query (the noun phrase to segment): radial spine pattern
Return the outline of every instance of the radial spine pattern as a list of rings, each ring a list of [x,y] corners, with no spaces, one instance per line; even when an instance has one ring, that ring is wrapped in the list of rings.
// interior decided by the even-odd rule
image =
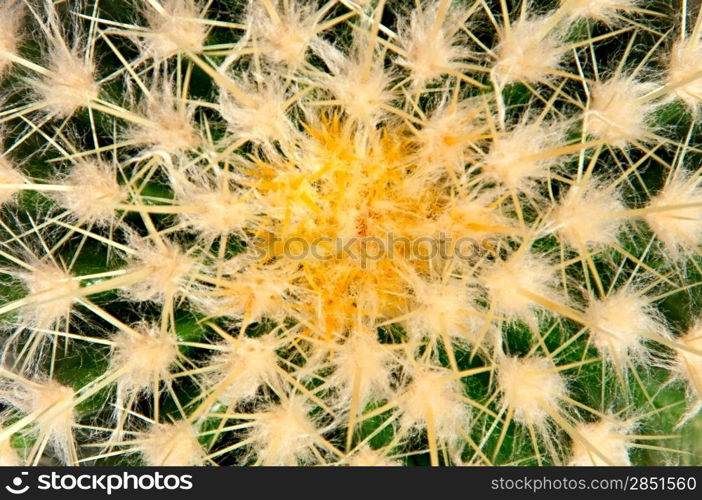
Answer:
[[[702,463],[699,446],[702,387],[702,138],[702,17],[686,2],[619,0],[432,0],[422,1],[300,0],[0,0],[0,464],[293,465],[621,465]]]

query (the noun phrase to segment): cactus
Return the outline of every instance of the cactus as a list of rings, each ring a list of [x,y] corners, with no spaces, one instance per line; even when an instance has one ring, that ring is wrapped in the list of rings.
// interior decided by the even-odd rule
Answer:
[[[702,399],[702,141],[702,17],[695,2],[620,0],[425,0],[410,3],[391,0],[209,0],[0,0],[1,139],[0,176],[0,463],[19,465],[625,465],[702,464],[698,445]]]

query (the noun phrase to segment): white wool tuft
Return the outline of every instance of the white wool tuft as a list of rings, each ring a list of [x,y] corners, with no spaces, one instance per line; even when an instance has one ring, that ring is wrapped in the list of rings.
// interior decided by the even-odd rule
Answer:
[[[139,441],[138,448],[147,466],[198,466],[204,463],[204,451],[199,442],[195,430],[188,421],[178,421],[170,424],[153,424]]]
[[[606,420],[593,423],[582,423],[575,426],[577,433],[573,438],[573,442],[571,450],[571,456],[568,466],[631,466],[629,451],[631,447],[631,440],[627,438],[633,427],[630,422],[622,421],[612,416],[608,416]],[[607,459],[594,452],[593,448]]]
[[[172,184],[178,201],[182,206],[189,207],[188,211],[182,213],[180,217],[183,222],[197,231],[210,237],[225,236],[236,234],[243,234],[243,230],[253,222],[260,211],[251,197],[247,197],[247,192],[236,188],[224,189],[220,187],[212,188],[202,187],[185,180],[173,180]]]
[[[631,10],[635,7],[638,0],[560,0],[562,8],[570,15],[575,18],[589,18],[609,24],[615,21],[620,12],[626,12]]]
[[[196,148],[201,142],[193,122],[194,109],[190,105],[186,106],[173,95],[173,91],[168,84],[163,84],[154,90],[143,104],[145,111],[146,122],[133,127],[128,133],[130,139],[138,143],[152,146],[154,150],[170,154],[180,153],[189,149]]]
[[[451,245],[447,245],[448,250],[466,262],[477,256],[495,242],[494,238],[506,233],[511,233],[517,230],[514,226],[514,220],[503,215],[500,210],[495,207],[493,196],[479,196],[469,195],[452,198],[444,211],[439,218],[436,225],[442,229],[444,235],[452,238]]]
[[[682,255],[680,251],[683,248],[695,248],[702,245],[702,179],[698,173],[677,171],[668,180],[665,186],[650,200],[645,217],[646,222],[665,246],[670,257],[676,259]]]
[[[204,45],[207,34],[207,25],[202,22],[204,15],[199,4],[193,0],[158,0],[159,10],[155,9],[149,0],[142,0],[145,5],[144,14],[150,29],[145,36],[145,42],[148,52],[157,58],[167,58],[185,50],[197,53],[201,51]]]
[[[30,408],[29,412],[38,414],[36,422],[41,432],[47,434],[63,449],[68,442],[72,442],[72,428],[75,423],[74,404],[75,393],[72,388],[53,381],[49,381],[42,384],[32,385],[29,390],[30,398]]]
[[[57,42],[52,50],[48,76],[43,79],[32,82],[36,91],[46,102],[48,110],[59,117],[64,118],[71,116],[77,109],[88,106],[98,97],[99,87],[94,77],[95,67],[93,63],[78,55],[67,50],[62,42]]]
[[[18,187],[9,187],[24,184],[26,181],[23,175],[16,169],[4,158],[0,158],[0,206],[11,201],[20,190]]]
[[[275,77],[269,76],[268,81],[273,83],[259,83],[241,82],[240,86],[244,89],[247,98],[246,102],[241,102],[225,92],[220,93],[219,110],[235,140],[249,140],[259,144],[265,144],[277,141],[284,141],[290,136],[292,129],[286,113],[288,107],[286,92]]]
[[[472,101],[461,101],[455,105],[443,104],[433,111],[423,127],[416,132],[414,139],[417,145],[417,171],[419,175],[433,173],[430,178],[443,175],[450,171],[460,175],[464,170],[467,159],[471,157],[470,149],[484,131],[482,110]]]
[[[689,37],[675,42],[670,51],[666,85],[675,87],[672,91],[672,95],[678,98],[693,111],[697,114],[702,110],[702,38]]]
[[[157,326],[146,327],[140,326],[134,332],[120,331],[113,338],[113,348],[110,362],[114,371],[126,369],[126,372],[121,375],[118,381],[119,388],[127,395],[143,392],[151,392],[156,384],[169,377],[170,369],[177,357],[178,349],[175,336],[168,332],[163,334]]]
[[[174,296],[182,292],[187,282],[189,273],[195,270],[195,261],[189,256],[184,254],[177,244],[164,240],[162,245],[158,245],[145,240],[135,240],[132,246],[136,251],[129,266],[130,272],[141,272],[146,273],[145,278],[125,288],[127,295],[139,301],[150,301],[161,302],[170,296]]]
[[[541,431],[545,431],[549,413],[557,412],[561,405],[561,401],[567,394],[567,387],[565,381],[550,359],[537,357],[522,358],[516,357],[505,357],[498,362],[497,373],[497,385],[502,397],[503,404],[514,411],[514,418],[516,422],[534,426]]]
[[[670,337],[661,319],[660,314],[652,304],[643,296],[626,287],[618,290],[602,299],[591,298],[588,306],[584,314],[586,325],[589,329],[592,341],[596,349],[603,354],[621,370],[626,370],[628,366],[626,361],[645,362],[649,359],[649,353],[643,342],[651,336]]]
[[[18,376],[8,381],[0,378],[0,402],[8,405],[27,415],[32,415],[40,439],[46,438],[64,464],[75,465],[76,456],[73,435],[73,428],[76,422],[74,407],[75,394],[72,388],[51,380],[30,380]]]
[[[457,36],[461,27],[459,23],[466,15],[459,8],[454,7],[443,13],[443,21],[437,24],[440,8],[438,0],[412,11],[409,22],[401,25],[398,30],[399,44],[405,55],[398,60],[398,64],[405,67],[410,71],[412,80],[415,87],[422,87],[427,84],[438,79],[449,71],[461,73],[460,62],[470,55],[468,50],[460,44]]]
[[[271,334],[255,338],[243,337],[229,339],[232,343],[226,346],[226,350],[219,353],[212,357],[210,366],[217,368],[206,378],[206,385],[219,394],[218,400],[228,405],[235,406],[241,403],[255,399],[261,387],[279,387],[281,380],[281,370],[278,366],[278,356],[276,351],[282,347],[281,341]]]
[[[236,258],[228,262],[224,269],[226,281],[218,292],[211,297],[201,300],[204,309],[218,315],[222,315],[239,319],[245,318],[250,323],[265,318],[281,321],[286,317],[287,298],[292,288],[291,282],[293,278],[291,268],[278,266],[259,266],[254,263],[248,265],[241,259]]]
[[[451,278],[429,282],[418,276],[411,276],[410,283],[416,303],[416,308],[411,311],[411,316],[406,322],[406,327],[411,339],[417,341],[427,335],[447,335],[461,341],[469,343],[474,342],[480,329],[480,315],[475,308],[478,292],[475,286],[463,279]]]
[[[382,400],[390,394],[390,381],[391,371],[395,365],[392,353],[382,344],[378,342],[377,335],[373,330],[359,328],[349,332],[348,337],[344,343],[334,348],[334,364],[336,368],[330,379],[332,385],[340,387],[342,394],[343,403],[347,404],[353,397],[353,391],[357,388],[356,402],[357,410],[364,408],[368,402]]]
[[[598,248],[617,242],[623,221],[621,217],[614,215],[624,209],[619,193],[615,190],[605,190],[605,183],[591,180],[588,185],[574,184],[562,198],[551,216],[553,228],[571,247],[582,250],[586,248]]]
[[[542,307],[535,301],[533,296],[553,300],[559,298],[553,286],[555,276],[554,271],[549,262],[527,251],[518,251],[504,261],[498,261],[481,273],[479,280],[488,291],[491,302],[498,314],[506,316],[508,320],[522,320],[534,326],[536,314]]]
[[[461,400],[463,393],[463,387],[460,381],[452,371],[437,367],[418,366],[411,371],[411,382],[399,393],[398,408],[402,415],[400,422],[404,427],[412,429],[425,429],[429,426],[433,427],[437,437],[441,440],[447,442],[453,442],[461,438],[461,430],[469,427],[471,415],[470,407]]]
[[[5,0],[3,3],[3,11],[0,17],[0,75],[12,62],[7,55],[15,56],[19,45],[20,31],[24,14],[24,3],[20,0]]]
[[[271,2],[277,4],[276,13],[277,19],[273,19],[261,2],[255,1],[249,2],[249,10],[247,20],[246,40],[250,39],[250,44],[255,48],[262,49],[262,55],[274,63],[282,63],[291,68],[298,68],[304,63],[307,50],[315,45],[319,21],[315,5],[311,3],[300,2],[293,0]]]
[[[509,28],[503,27],[500,34],[500,40],[495,50],[497,58],[492,69],[495,80],[501,86],[517,81],[526,82],[536,82],[543,81],[549,78],[550,72],[556,70],[563,55],[563,50],[559,45],[559,35],[554,30],[554,26],[550,17],[521,19],[511,24]]]
[[[76,219],[90,224],[105,225],[115,221],[116,217],[115,206],[123,202],[126,197],[126,192],[116,179],[114,169],[107,164],[94,162],[82,162],[75,165],[63,183],[71,189],[67,191],[60,191],[54,196],[66,209],[70,210]]]
[[[364,467],[381,467],[398,466],[402,465],[396,461],[389,458],[381,451],[373,449],[365,445],[363,448],[354,452],[346,461],[349,466]]]
[[[258,414],[255,427],[251,431],[250,437],[253,441],[252,449],[258,457],[258,462],[263,465],[280,466],[284,465],[291,466],[311,463],[315,457],[315,451],[320,439],[318,435],[319,431],[309,415],[309,408],[301,398],[294,397],[272,406],[266,411]]]
[[[627,147],[632,141],[646,142],[650,139],[651,129],[649,122],[651,115],[656,108],[658,104],[654,102],[640,99],[658,86],[654,83],[638,81],[628,76],[617,76],[605,81],[596,82],[591,87],[591,99],[589,108],[585,114],[586,129],[592,136],[612,146],[623,148]]]
[[[30,326],[42,329],[48,329],[57,324],[64,321],[70,316],[72,307],[80,288],[80,282],[74,279],[71,274],[53,263],[43,262],[37,262],[32,265],[32,271],[24,271],[18,274],[28,291],[28,297],[31,297],[29,304],[21,310],[19,319]]]
[[[332,46],[325,45],[320,48],[319,54],[331,70],[332,75],[324,78],[319,85],[329,90],[341,108],[352,120],[362,123],[374,124],[389,113],[384,107],[389,105],[395,96],[389,88],[391,83],[391,77],[384,68],[381,61],[373,59],[367,71],[362,70],[363,64],[361,55],[347,56]],[[358,50],[363,53],[363,48]]]
[[[524,122],[516,126],[511,130],[495,137],[490,150],[481,163],[481,170],[486,179],[499,183],[508,189],[518,192],[529,192],[537,181],[545,179],[549,173],[552,166],[560,164],[560,159],[557,154],[549,155],[549,150],[554,150],[563,145],[565,129],[561,124],[552,124],[530,123]]]

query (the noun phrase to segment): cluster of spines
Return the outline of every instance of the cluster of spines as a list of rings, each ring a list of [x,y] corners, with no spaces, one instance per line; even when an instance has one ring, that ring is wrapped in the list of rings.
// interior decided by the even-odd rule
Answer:
[[[194,0],[139,0],[128,19],[110,16],[110,1],[52,3],[4,0],[0,24],[0,70],[9,83],[0,117],[6,139],[0,169],[3,278],[6,293],[0,399],[7,407],[0,432],[0,460],[6,463],[97,463],[137,454],[146,464],[400,464],[424,460],[432,464],[631,464],[632,449],[677,451],[649,441],[670,438],[665,429],[644,427],[649,418],[677,410],[679,426],[698,412],[702,393],[702,347],[696,322],[679,332],[656,304],[671,297],[695,297],[702,239],[702,182],[696,160],[700,101],[702,23],[684,9],[674,36],[655,24],[664,14],[631,0],[565,0],[545,10],[529,3],[428,1],[409,8],[380,2],[331,1],[320,5],[293,1],[253,0],[236,19]],[[392,235],[410,241],[469,238],[481,244],[473,255],[427,255],[398,246],[391,257],[365,245]],[[657,123],[660,113],[679,105],[687,130],[681,135]],[[84,378],[62,366],[99,355],[106,358]],[[679,401],[665,404],[658,393],[680,381]],[[609,64],[599,46],[614,42],[619,64]],[[307,245],[322,241],[317,254],[302,253]],[[21,35],[31,32],[41,41],[37,47]],[[185,316],[197,318],[196,327],[184,328]],[[335,241],[353,242],[340,254]],[[646,68],[661,65],[660,77]]]

